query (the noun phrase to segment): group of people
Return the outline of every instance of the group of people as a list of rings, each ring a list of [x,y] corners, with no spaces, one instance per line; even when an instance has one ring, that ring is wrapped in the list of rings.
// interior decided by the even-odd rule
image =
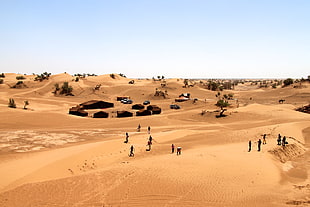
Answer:
[[[286,136],[282,136],[284,137],[281,139],[281,135],[279,134],[278,133],[277,145],[279,145],[286,146],[284,145],[288,144],[286,140]]]
[[[179,146],[178,148],[177,146],[177,155],[181,155],[181,150],[183,149]],[[171,146],[171,153],[173,154],[175,150],[175,146],[173,143]]]
[[[151,135],[150,136],[147,143],[148,148],[147,151],[150,151],[151,149],[151,147],[153,139]],[[134,146],[132,145],[131,144],[129,156],[132,157],[134,156]],[[127,131],[125,134],[125,139],[124,143],[128,143],[129,141],[129,135]],[[147,128],[148,134],[152,133],[151,132],[151,128],[149,125]],[[141,125],[139,124],[137,128],[137,132],[140,132],[141,130]]]
[[[151,151],[151,147],[153,143],[153,137],[151,135],[151,127],[149,126],[148,125],[147,130],[148,134],[150,135],[147,142],[148,149],[145,150],[147,151]],[[134,157],[134,152],[135,150],[133,145],[130,146],[130,151],[129,155],[130,157]],[[127,131],[125,134],[125,139],[124,143],[128,143],[129,141],[129,135]],[[180,146],[176,148],[177,155],[181,155],[181,151],[182,149]],[[173,143],[171,146],[171,153],[173,154],[175,150],[175,146]],[[137,128],[137,132],[140,132],[141,130],[141,125],[139,124]]]
[[[286,144],[288,144],[287,140],[286,142],[286,138],[284,135],[282,139],[281,140],[281,136],[282,135],[278,134],[277,145],[281,145],[285,147]],[[258,151],[261,151],[261,144],[267,144],[266,140],[266,136],[268,135],[264,134],[263,133],[263,138],[262,136],[263,142],[260,138],[257,142]],[[250,139],[249,142],[249,147],[248,152],[250,152],[252,148],[252,143]]]

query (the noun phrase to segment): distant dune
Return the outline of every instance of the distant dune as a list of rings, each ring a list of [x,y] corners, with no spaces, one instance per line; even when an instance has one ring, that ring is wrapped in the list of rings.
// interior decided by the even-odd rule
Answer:
[[[131,79],[117,75],[108,75],[78,77],[64,73],[50,76],[42,81],[35,81],[36,75],[23,75],[10,73],[6,74],[0,87],[0,206],[158,206],[287,206],[292,205],[307,206],[310,202],[309,194],[310,188],[310,158],[308,150],[310,146],[310,115],[294,110],[310,103],[310,82],[298,83],[285,87],[266,81],[244,81],[232,86],[219,79],[221,85],[232,89],[220,91],[208,90],[208,80],[192,80],[186,85],[186,80],[177,78],[164,80],[142,79]],[[88,115],[84,117],[69,114],[69,109],[91,100],[105,101],[115,104],[110,108],[84,109]],[[136,116],[137,109],[132,109],[133,104],[143,104],[146,100],[160,108],[162,113],[145,116]],[[116,99],[121,96],[128,96],[134,103],[125,105]],[[117,118],[117,111],[125,111],[133,113],[132,117]],[[108,118],[93,118],[93,114],[99,111],[103,111],[109,114]],[[175,102],[182,93],[190,93],[189,101]],[[286,137],[286,146],[276,145],[279,134]],[[69,93],[60,93],[65,81],[73,90]],[[266,133],[266,144],[261,144],[261,151],[258,151],[258,139],[262,140]],[[220,100],[227,102],[229,106],[220,107],[215,104]],[[17,108],[8,107],[9,99],[14,99]],[[130,145],[134,145],[134,157],[129,157]],[[22,80],[23,88],[10,88]],[[147,145],[151,135],[152,139],[151,151]],[[129,135],[128,143],[124,143],[126,131]],[[181,155],[176,154],[177,147],[182,147]],[[171,109],[171,104],[178,105],[181,109]],[[175,145],[175,152],[171,153],[171,144]],[[25,76],[17,81],[16,76]],[[249,139],[252,147],[249,153]],[[141,131],[136,130],[140,123]],[[150,134],[146,129],[151,126]],[[24,105],[26,100],[30,105]],[[133,80],[133,84],[128,83]]]

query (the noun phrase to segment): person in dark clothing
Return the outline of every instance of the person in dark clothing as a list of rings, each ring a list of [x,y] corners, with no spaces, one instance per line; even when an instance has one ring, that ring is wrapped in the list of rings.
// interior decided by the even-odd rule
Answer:
[[[181,150],[182,148],[181,147],[177,147],[177,155],[181,155]]]
[[[266,144],[266,134],[264,134],[263,137],[263,144]]]
[[[281,136],[282,135],[278,134],[277,145],[281,145]]]
[[[251,150],[251,140],[249,140],[249,147],[248,152],[252,151]]]
[[[137,132],[140,132],[141,127],[140,123],[137,128]]]
[[[150,151],[151,149],[152,142],[150,141],[149,140],[147,144],[148,146],[149,147],[147,151]]]
[[[262,150],[261,149],[261,146],[262,142],[260,138],[258,141],[258,151]]]
[[[286,144],[286,137],[284,135],[282,141],[282,146],[285,146]]]
[[[126,137],[124,143],[128,143],[129,134],[126,132],[125,136],[126,134]]]
[[[134,146],[132,144],[130,148],[130,152],[129,156],[132,157],[134,156]]]
[[[173,143],[171,146],[171,152],[173,155],[175,148],[174,144]]]
[[[152,143],[153,138],[152,137],[150,134],[149,141]]]
[[[150,134],[151,128],[152,127],[148,126],[148,134]]]

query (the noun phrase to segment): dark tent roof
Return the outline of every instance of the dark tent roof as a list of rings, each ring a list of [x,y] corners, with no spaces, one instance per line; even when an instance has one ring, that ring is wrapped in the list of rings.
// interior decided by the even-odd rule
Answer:
[[[90,100],[92,101],[85,102],[81,104],[80,103],[81,108],[86,109],[96,109],[107,108],[114,107],[114,104],[112,103],[107,102],[103,101],[95,100]]]
[[[117,111],[117,117],[132,117],[133,115],[133,113],[126,111]]]
[[[100,112],[97,112],[93,114],[93,118],[108,118],[109,114],[109,113],[102,111],[98,111]]]
[[[141,110],[140,110],[136,112],[136,116],[145,116],[153,114],[152,113],[152,112],[148,110],[143,109]]]
[[[132,106],[132,109],[138,109],[136,110],[144,109],[144,105],[140,104],[136,104]]]
[[[82,116],[88,116],[88,112],[87,112],[83,110],[79,108],[81,107],[73,107],[69,109],[69,114],[73,115]]]

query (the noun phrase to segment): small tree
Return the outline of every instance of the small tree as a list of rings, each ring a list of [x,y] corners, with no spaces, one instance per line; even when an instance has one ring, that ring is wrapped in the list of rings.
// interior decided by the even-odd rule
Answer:
[[[71,92],[73,91],[73,89],[69,84],[68,82],[64,82],[60,92],[60,94],[64,94],[68,95],[72,93]]]
[[[220,99],[222,100],[218,100],[216,104],[216,106],[220,107],[221,111],[219,115],[216,116],[217,118],[227,116],[223,114],[225,113],[224,112],[228,109],[224,109],[224,107],[228,107],[230,105],[226,100]]]
[[[115,79],[115,74],[110,74],[110,77],[113,79]]]
[[[16,76],[17,81],[18,80],[20,80],[27,79],[23,76]]]
[[[15,102],[13,98],[10,98],[9,100],[8,107],[12,108],[16,108],[16,106]]]
[[[188,87],[189,83],[189,80],[188,79],[184,79],[183,84],[184,82],[184,87],[183,85],[184,88]]]
[[[294,80],[293,82],[293,79],[289,78],[283,81],[284,87],[288,86],[292,84],[293,84]]]
[[[29,104],[28,100],[25,100],[24,103],[24,107],[25,111],[27,108],[26,108]]]

